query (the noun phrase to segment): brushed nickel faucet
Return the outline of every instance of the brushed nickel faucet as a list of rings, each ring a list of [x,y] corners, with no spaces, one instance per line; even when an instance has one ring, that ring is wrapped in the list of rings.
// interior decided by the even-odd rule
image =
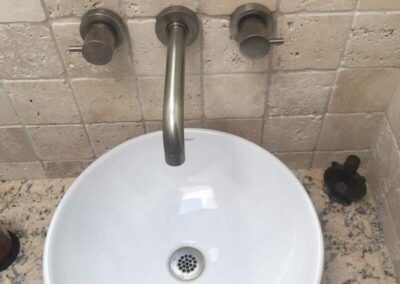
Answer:
[[[185,47],[193,43],[197,38],[199,31],[199,24],[198,19],[195,13],[189,9],[182,6],[170,6],[159,13],[156,22],[156,33],[159,40],[167,46],[167,56],[164,95],[163,114],[163,138],[165,157],[166,163],[171,166],[178,166],[183,164],[185,160],[184,129],[184,86],[185,64]]]

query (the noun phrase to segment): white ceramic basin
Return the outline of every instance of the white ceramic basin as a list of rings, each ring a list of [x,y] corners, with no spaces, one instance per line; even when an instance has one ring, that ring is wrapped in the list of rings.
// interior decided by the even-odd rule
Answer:
[[[269,284],[274,283],[315,284],[320,283],[323,266],[323,244],[320,226],[315,210],[305,190],[290,170],[271,154],[254,144],[236,136],[210,130],[186,129],[186,163],[178,168],[165,165],[161,132],[145,135],[131,140],[117,147],[94,162],[73,184],[58,207],[51,223],[46,242],[44,258],[44,278],[46,284],[161,284],[184,283],[171,275],[168,264],[170,256],[176,249],[187,246],[196,248],[203,253],[205,260],[204,272],[191,283],[214,284]]]

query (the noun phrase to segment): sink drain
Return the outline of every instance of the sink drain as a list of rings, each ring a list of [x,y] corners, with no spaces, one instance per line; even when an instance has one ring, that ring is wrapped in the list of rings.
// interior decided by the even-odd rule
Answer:
[[[194,248],[190,247],[183,247],[174,252],[170,258],[169,264],[170,270],[173,276],[181,280],[185,281],[192,280],[196,278],[203,272],[205,264],[203,254],[198,250]]]

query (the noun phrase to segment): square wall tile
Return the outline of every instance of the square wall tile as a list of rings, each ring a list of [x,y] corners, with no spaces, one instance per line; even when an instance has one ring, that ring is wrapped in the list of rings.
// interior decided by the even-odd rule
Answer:
[[[144,128],[142,123],[115,123],[113,124],[94,124],[86,126],[90,139],[92,142],[96,156],[98,157],[100,156],[109,150],[119,145],[128,140],[141,135],[144,134]]]
[[[279,73],[271,75],[271,79],[268,98],[269,102],[268,105],[270,115],[296,115],[319,114],[323,114],[325,111],[335,76],[335,72],[292,72],[288,73]]]
[[[128,24],[133,51],[133,55],[136,73],[139,75],[161,75],[165,74],[166,64],[167,48],[157,37],[155,31],[155,19],[139,19],[135,20],[129,20]],[[186,74],[200,74],[200,67],[201,31],[197,40],[191,45],[186,48],[185,55],[185,70]]]
[[[0,3],[0,22],[4,23],[5,22],[40,22],[46,20],[46,16],[40,0],[23,0],[23,2],[19,1],[11,0],[2,0]]]
[[[289,13],[303,11],[344,11],[353,10],[356,6],[358,0],[314,0],[310,1],[298,0],[280,0],[280,7],[279,7],[282,12]]]
[[[210,0],[200,0],[200,11],[208,15],[231,15],[235,9],[244,4],[250,3],[258,3],[264,5],[272,11],[276,10],[278,0],[257,0],[253,1],[243,0],[226,0],[222,1]]]
[[[0,48],[1,52],[0,63],[0,78],[6,79],[27,78],[55,78],[63,76],[64,71],[54,43],[53,43],[49,28],[42,25],[20,24],[11,24],[7,25],[0,25]]]
[[[199,4],[200,0],[122,0],[126,13],[128,17],[147,16],[155,16],[159,14],[163,9],[169,6],[177,5],[181,5],[186,7],[196,12],[198,11]]]
[[[370,155],[368,150],[358,151],[360,150],[357,150],[353,151],[316,151],[314,155],[314,158],[312,162],[312,167],[315,168],[325,169],[331,166],[332,161],[336,161],[340,163],[344,163],[345,159],[350,155],[356,155],[361,159],[361,163],[360,167],[365,169],[368,165],[370,159]]]
[[[70,125],[66,126],[30,126],[26,128],[32,140],[38,154],[41,159],[49,161],[70,160],[88,160],[93,158],[93,153],[86,133],[82,125]]]
[[[400,9],[400,3],[399,1],[389,0],[378,0],[380,1],[374,0],[360,0],[358,9],[361,10],[396,10]]]
[[[261,144],[262,123],[262,119],[237,119],[233,120],[227,119],[222,120],[207,120],[205,123],[205,128],[213,129],[233,134],[241,137],[253,142],[257,144]]]
[[[327,114],[324,121],[322,128],[320,140],[317,149],[320,150],[367,150],[376,137],[377,134],[384,115],[380,113],[370,114]]]
[[[390,104],[390,106],[387,112],[387,116],[392,130],[395,137],[399,146],[400,146],[400,89],[399,87],[396,91]]]
[[[268,151],[275,152],[302,152],[313,151],[317,143],[321,127],[321,116],[293,116],[291,117],[271,117],[267,118],[264,124],[263,145]]]
[[[0,162],[15,162],[36,161],[37,158],[33,149],[25,132],[22,127],[4,127],[0,129]]]
[[[98,66],[88,63],[83,57],[81,53],[71,52],[68,50],[69,46],[80,45],[82,44],[82,39],[79,32],[80,20],[78,19],[65,19],[52,22],[52,27],[56,40],[59,49],[66,68],[71,77],[127,77],[131,78],[133,73],[133,69],[131,61],[131,53],[129,49],[129,45],[126,41],[114,51],[113,57],[111,62],[102,66]]]
[[[205,113],[207,118],[254,118],[261,117],[264,115],[267,80],[266,74],[237,74],[235,75],[209,75],[204,77],[205,107]]]
[[[144,78],[138,78],[140,100],[142,105],[144,118],[147,120],[160,120],[162,119],[165,77],[146,77]],[[184,115],[185,119],[193,119],[202,117],[202,101],[200,88],[201,84],[200,76],[194,76],[190,75],[185,77],[184,109]]]
[[[146,133],[148,133],[162,130],[162,121],[146,121],[145,125]],[[202,122],[199,120],[188,120],[184,121],[184,128],[202,128]]]
[[[397,69],[349,69],[347,70],[341,70],[337,81],[336,88],[329,107],[329,112],[334,113],[365,112],[384,112],[390,104],[391,99],[397,88],[400,77],[400,71]]]
[[[39,81],[35,80],[31,80],[27,81],[5,81],[5,87],[20,117],[25,124],[51,124],[74,123],[78,123],[81,121],[76,103],[75,102],[71,91],[64,80]]]
[[[0,180],[10,180],[31,179],[39,179],[46,178],[46,174],[42,166],[39,162],[21,162],[17,163],[0,163]]]
[[[0,126],[9,125],[14,125],[19,124],[19,120],[15,112],[10,100],[5,91],[1,82],[0,83]]]
[[[142,116],[139,101],[136,92],[135,84],[132,78],[124,79],[116,79],[108,78],[106,79],[74,79],[71,83],[80,108],[83,120],[90,123],[103,122],[115,122],[138,121],[142,119]]]
[[[313,154],[312,152],[293,152],[291,153],[274,153],[275,156],[280,160],[288,167],[293,170],[302,169],[309,169],[310,167]]]
[[[268,71],[269,60],[269,56],[259,59],[251,59],[240,54],[239,45],[235,40],[233,40],[230,35],[229,20],[225,19],[203,18],[202,20],[204,32],[204,46],[203,50],[204,62],[204,73],[216,73],[227,72],[231,73],[238,72],[264,72]]]
[[[283,15],[278,18],[277,22],[278,36],[285,38],[285,44],[274,47],[273,58],[273,65],[274,69],[291,70],[311,68],[312,69],[336,69],[339,65],[351,25],[352,19],[352,15]]]
[[[60,17],[75,16],[81,17],[88,11],[92,9],[99,8],[106,8],[114,11],[120,14],[122,13],[122,9],[121,0],[95,0],[97,1],[89,0],[44,0],[44,2],[47,7],[49,17],[54,18]]]
[[[395,66],[400,66],[400,49],[398,48],[400,44],[400,13],[369,13],[367,14],[360,14],[356,15],[355,22],[350,37],[346,53],[343,59],[343,66],[348,67],[372,67]]]
[[[92,162],[93,161],[63,161],[59,162],[46,162],[44,163],[48,178],[66,178],[79,176]]]

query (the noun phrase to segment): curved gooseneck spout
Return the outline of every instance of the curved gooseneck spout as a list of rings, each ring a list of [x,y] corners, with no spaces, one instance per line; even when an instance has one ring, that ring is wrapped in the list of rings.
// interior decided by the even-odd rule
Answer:
[[[160,41],[167,45],[167,57],[165,81],[163,113],[163,138],[166,164],[173,166],[178,166],[184,163],[185,159],[184,126],[184,84],[185,62],[185,46],[189,45],[195,41],[197,37],[199,28],[198,20],[194,12],[182,6],[172,6],[165,9],[157,16],[156,29],[156,33]]]

